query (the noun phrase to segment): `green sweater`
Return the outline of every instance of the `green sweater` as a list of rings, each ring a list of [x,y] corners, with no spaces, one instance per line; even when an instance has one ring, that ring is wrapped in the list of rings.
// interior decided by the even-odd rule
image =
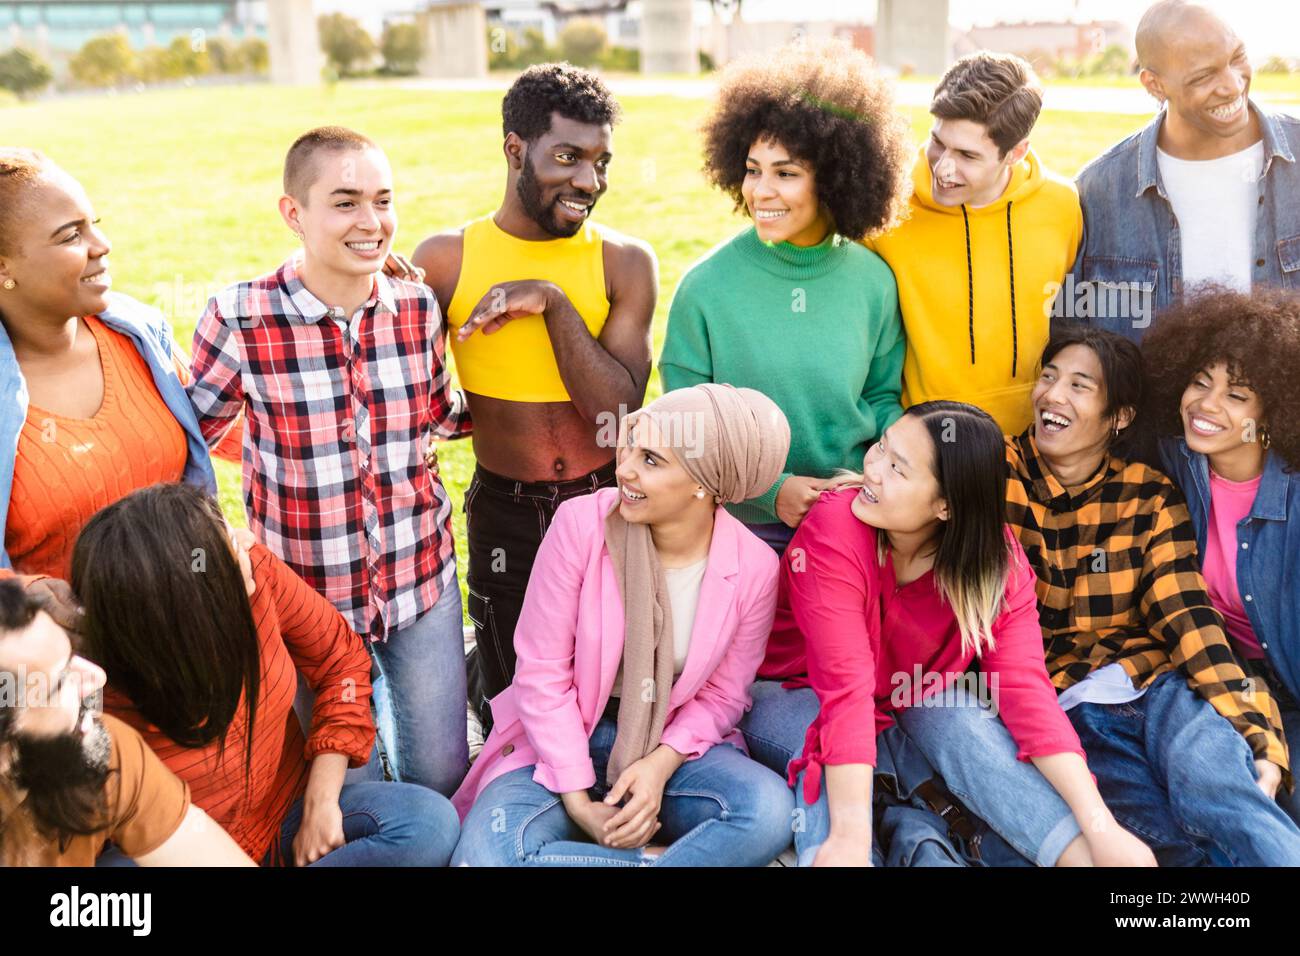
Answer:
[[[784,473],[764,495],[728,508],[737,519],[752,524],[778,522],[774,502],[784,480],[793,475],[829,477],[838,469],[860,470],[867,447],[902,413],[899,401],[905,345],[895,279],[885,260],[861,245],[834,234],[815,247],[763,243],[753,226],[707,253],[685,273],[671,302],[667,332],[659,366],[665,392],[709,381],[753,388],[766,394],[784,411],[791,428],[791,446]]]

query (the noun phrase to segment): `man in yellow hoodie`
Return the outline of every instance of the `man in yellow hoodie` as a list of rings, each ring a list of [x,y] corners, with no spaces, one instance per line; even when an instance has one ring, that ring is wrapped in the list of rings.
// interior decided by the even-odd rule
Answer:
[[[889,233],[867,243],[890,265],[896,277],[907,344],[903,375],[903,407],[941,398],[968,402],[986,409],[1008,434],[1019,434],[1031,422],[1030,392],[1038,376],[1037,362],[1048,338],[1051,311],[1057,289],[1073,263],[1084,225],[1074,183],[1046,171],[1029,145],[1029,135],[1041,109],[1042,89],[1029,63],[1012,55],[983,52],[958,59],[939,82],[930,108],[935,123],[917,158],[909,217]]]

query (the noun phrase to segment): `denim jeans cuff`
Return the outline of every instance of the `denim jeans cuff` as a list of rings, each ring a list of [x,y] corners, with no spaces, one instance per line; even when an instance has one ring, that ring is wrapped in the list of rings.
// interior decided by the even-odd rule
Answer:
[[[1040,845],[1036,861],[1037,865],[1044,867],[1054,867],[1069,844],[1083,832],[1074,816],[1070,814],[1062,818],[1054,828],[1047,835]]]

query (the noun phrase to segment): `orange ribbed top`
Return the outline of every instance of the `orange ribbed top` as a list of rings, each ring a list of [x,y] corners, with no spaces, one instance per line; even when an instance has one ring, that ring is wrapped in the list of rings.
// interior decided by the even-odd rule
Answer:
[[[45,574],[66,580],[69,576],[73,545],[83,526],[95,512],[140,488],[161,482],[176,482],[182,478],[188,455],[185,433],[164,402],[145,361],[127,337],[104,326],[98,318],[84,319],[97,342],[104,380],[104,397],[100,410],[90,419],[67,418],[31,405],[19,438],[10,507],[5,527],[5,546],[18,573]]]

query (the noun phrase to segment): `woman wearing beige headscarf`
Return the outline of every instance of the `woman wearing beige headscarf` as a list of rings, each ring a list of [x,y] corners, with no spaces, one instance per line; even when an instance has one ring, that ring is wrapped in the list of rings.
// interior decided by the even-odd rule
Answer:
[[[491,702],[496,723],[481,755],[453,800],[463,819],[462,838],[452,862],[471,865],[764,865],[790,843],[793,799],[782,778],[748,758],[735,725],[749,704],[747,689],[761,660],[774,613],[778,564],[774,553],[723,508],[772,485],[784,464],[791,438],[785,417],[771,400],[753,390],[710,384],[672,392],[624,420],[620,435],[618,486],[562,504],[538,553],[515,636],[518,665],[513,684]]]

